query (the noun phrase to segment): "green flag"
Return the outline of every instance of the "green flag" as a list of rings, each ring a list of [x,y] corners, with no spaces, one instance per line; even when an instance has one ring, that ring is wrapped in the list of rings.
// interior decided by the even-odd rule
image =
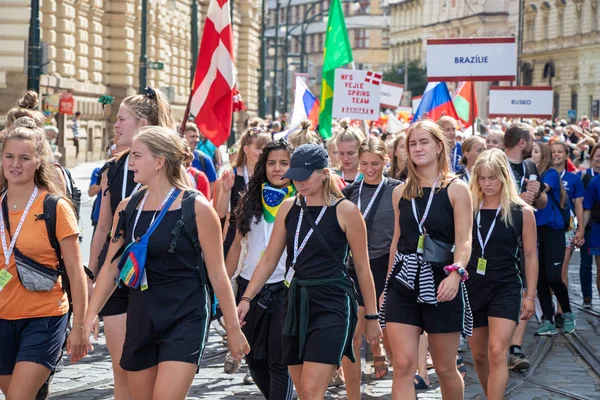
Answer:
[[[322,76],[321,98],[319,120],[319,133],[326,139],[331,138],[332,113],[332,109],[335,74],[335,69],[344,66],[353,61],[351,48],[345,22],[343,11],[340,0],[332,0],[328,16],[328,24],[325,43]]]

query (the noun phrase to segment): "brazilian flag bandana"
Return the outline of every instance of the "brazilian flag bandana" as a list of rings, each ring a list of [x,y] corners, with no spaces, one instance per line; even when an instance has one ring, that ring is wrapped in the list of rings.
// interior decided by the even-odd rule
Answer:
[[[269,223],[275,222],[274,221],[280,206],[285,199],[292,197],[296,194],[296,190],[292,183],[284,188],[277,188],[272,186],[268,183],[262,183],[262,196],[263,216],[265,221]]]

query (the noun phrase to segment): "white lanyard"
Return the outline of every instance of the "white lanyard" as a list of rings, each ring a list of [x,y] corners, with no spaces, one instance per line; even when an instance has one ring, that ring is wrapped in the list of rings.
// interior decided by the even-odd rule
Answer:
[[[416,203],[414,198],[411,199],[412,207],[414,216],[416,221],[417,221],[420,234],[423,235],[424,233],[423,226],[426,219],[432,203],[436,187],[439,180],[439,176],[434,183],[430,193],[426,207],[423,216],[420,221],[418,219]]]
[[[501,205],[498,206],[495,216],[489,228],[488,232],[486,236],[485,242],[483,241],[480,229],[481,228],[480,224],[481,216],[481,208],[483,205],[483,201],[480,205],[480,209],[477,215],[476,221],[477,225],[477,234],[478,238],[482,251],[481,258],[485,258],[484,255],[485,247],[489,241],[490,238],[495,226],[497,218],[501,210]]]
[[[452,169],[455,170],[457,165],[458,147],[458,145],[455,145],[454,151],[453,154],[453,162]]]
[[[593,178],[595,176],[595,172],[594,172],[593,168],[590,168],[590,173]]]
[[[129,155],[128,155],[125,162],[123,178],[122,189],[122,195],[121,200],[122,200],[128,197],[126,194],[127,185],[128,169]],[[130,194],[131,195],[132,195],[138,191],[141,185],[141,184],[138,183]]]
[[[136,241],[135,237],[135,233],[136,227],[143,209],[149,193],[146,192],[141,202],[137,212],[136,219],[135,219],[132,231],[132,241]],[[163,201],[159,207],[155,212],[148,228],[148,231],[153,224],[154,224],[156,215],[160,212],[175,191],[175,187],[172,187]]]
[[[313,232],[312,228],[310,229],[299,247],[298,246],[300,231],[301,226],[304,212],[305,211],[301,208],[299,216],[298,223],[295,234],[294,241],[294,255],[292,263],[292,267],[293,269],[299,256]],[[323,206],[315,222],[315,225],[318,225],[324,214],[328,206]]]
[[[249,181],[249,179],[247,167],[248,166],[244,165],[243,170],[243,175],[245,183],[245,185],[248,185]]]
[[[566,170],[563,170],[560,175],[561,181],[564,176],[566,172]]]
[[[382,179],[362,215],[363,215],[363,219],[365,218],[368,213],[381,189],[385,183],[386,179],[387,178],[382,178]],[[364,182],[364,178],[360,184],[357,205],[359,209],[360,212],[361,209],[361,196]]]
[[[12,238],[9,246],[7,248],[7,244],[5,234],[5,228],[4,217],[3,212],[0,211],[0,232],[4,255],[5,257],[5,268],[8,269],[9,261],[15,246],[16,242],[25,220],[28,213],[37,195],[38,191],[37,186],[34,186],[34,190],[22,215],[16,230]],[[0,200],[0,205],[3,202],[7,192],[6,191]]]
[[[512,166],[510,160],[508,160],[509,162],[509,170],[513,179],[513,181],[517,186],[517,192],[520,193],[521,193],[522,187],[524,183],[525,177],[525,167],[524,162],[521,163],[523,172],[523,175],[521,179],[520,186],[519,183],[517,181],[516,177],[512,168]]]
[[[465,167],[464,172],[463,180],[468,184],[470,180],[470,175],[467,169],[467,167]]]

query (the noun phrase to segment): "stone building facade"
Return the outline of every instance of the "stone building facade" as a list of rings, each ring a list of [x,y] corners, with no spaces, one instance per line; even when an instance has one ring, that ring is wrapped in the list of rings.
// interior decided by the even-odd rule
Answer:
[[[277,74],[274,74],[273,56],[268,56],[266,65],[268,85],[267,90],[268,104],[267,113],[271,112],[273,99],[271,91],[273,82],[278,86],[277,111],[289,111],[293,105],[293,74],[298,72],[307,73],[309,86],[315,95],[319,98],[323,60],[323,51],[327,26],[327,16],[331,0],[268,0],[268,17],[266,23],[267,48],[274,48],[275,28],[279,27],[279,47],[287,46],[289,53],[297,55],[304,53],[304,71],[300,71],[298,56],[290,57],[296,65],[286,71],[282,71],[283,58],[280,50],[278,58]],[[386,70],[389,62],[389,40],[388,19],[384,14],[382,0],[341,0],[356,69]],[[288,92],[288,110],[283,110],[281,96]],[[286,90],[282,90],[284,73],[288,75]],[[304,29],[304,52],[302,52],[302,33]],[[285,34],[286,21],[289,26],[289,35]],[[277,14],[277,4],[279,4],[279,11]],[[279,21],[275,18],[279,14]]]
[[[105,157],[105,150],[112,134],[112,126],[118,105],[124,97],[138,92],[141,27],[141,0],[42,0],[40,13],[42,42],[46,45],[48,63],[41,78],[40,91],[42,95],[64,92],[72,93],[75,100],[75,110],[82,113],[80,128],[81,137],[79,157],[75,159],[70,118],[60,114],[56,122],[61,132],[60,145],[64,163],[68,166]],[[163,90],[172,103],[176,119],[182,119],[191,86],[192,62],[191,35],[191,0],[148,0],[147,29],[147,54],[149,62],[163,62],[164,70],[147,70],[147,85]],[[30,2],[26,0],[5,0],[0,3],[0,119],[24,92],[27,86],[25,69],[26,45],[29,30]],[[238,88],[249,111],[236,115],[236,121],[242,122],[257,111],[257,101],[260,4],[257,0],[234,2],[234,53],[238,75]],[[198,0],[200,37],[209,0]],[[115,97],[115,103],[104,111],[97,100],[105,93]]]
[[[427,39],[442,38],[517,36],[519,0],[495,0],[491,1],[475,0],[389,0],[388,4],[390,16],[390,44],[389,61],[393,66],[408,61],[419,60],[425,68]],[[480,118],[486,118],[488,111],[488,92],[492,82],[477,82],[476,87]],[[449,83],[451,89],[455,86]]]
[[[567,110],[577,110],[577,118],[586,115],[593,119],[599,119],[600,97],[600,2],[596,0],[550,0],[548,1],[527,1],[524,9],[523,62],[522,74],[524,83],[539,86],[551,85],[554,89],[554,117],[567,118]]]

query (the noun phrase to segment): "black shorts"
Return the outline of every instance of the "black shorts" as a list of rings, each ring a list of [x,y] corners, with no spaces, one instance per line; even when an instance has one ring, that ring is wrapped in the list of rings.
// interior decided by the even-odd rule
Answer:
[[[428,333],[435,334],[459,332],[463,331],[465,319],[465,308],[463,296],[462,285],[459,288],[457,295],[452,301],[433,304],[417,303],[418,293],[418,286],[415,284],[415,289],[411,290],[392,276],[390,278],[385,307],[385,319],[386,323],[397,323],[416,326],[420,327]],[[446,276],[444,272],[433,267],[436,292],[440,283]]]
[[[180,315],[166,315],[165,310],[160,310],[158,305],[145,309],[131,309],[128,313],[127,318],[126,335],[120,365],[125,371],[139,371],[150,368],[166,361],[176,361],[190,363],[199,366],[209,332],[211,305],[208,289],[204,288],[204,296],[183,299],[187,302],[194,302],[193,307],[181,307],[187,311],[182,311]],[[160,297],[160,292],[153,295]]]
[[[352,304],[352,299],[344,290],[334,287],[322,286],[318,287],[308,287],[309,307],[310,314],[303,358],[299,356],[300,345],[298,336],[282,335],[282,346],[283,352],[282,361],[283,365],[300,365],[304,362],[312,362],[339,366],[348,344],[351,346],[354,331],[350,332],[350,314],[356,312],[356,306]],[[290,300],[288,295],[284,305],[285,312],[284,321],[287,314],[287,305]],[[300,296],[298,292],[296,311],[300,311]]]
[[[370,260],[370,266],[374,282],[376,293],[376,299],[378,310],[379,312],[379,299],[384,290],[386,282],[389,262],[389,254],[384,256]],[[364,301],[355,270],[348,268],[348,274],[354,282],[357,293],[358,306],[364,307]]]
[[[104,317],[125,314],[127,311],[129,303],[129,288],[123,284],[121,287],[117,287],[98,315]]]
[[[11,375],[17,362],[31,362],[39,364],[53,372],[59,360],[66,335],[68,318],[67,314],[60,316],[10,320],[0,319],[0,375]]]
[[[517,281],[496,283],[485,276],[478,275],[474,270],[466,284],[468,296],[473,315],[473,328],[476,328],[488,326],[488,317],[493,317],[511,320],[518,324],[520,315],[522,295],[522,285]]]

